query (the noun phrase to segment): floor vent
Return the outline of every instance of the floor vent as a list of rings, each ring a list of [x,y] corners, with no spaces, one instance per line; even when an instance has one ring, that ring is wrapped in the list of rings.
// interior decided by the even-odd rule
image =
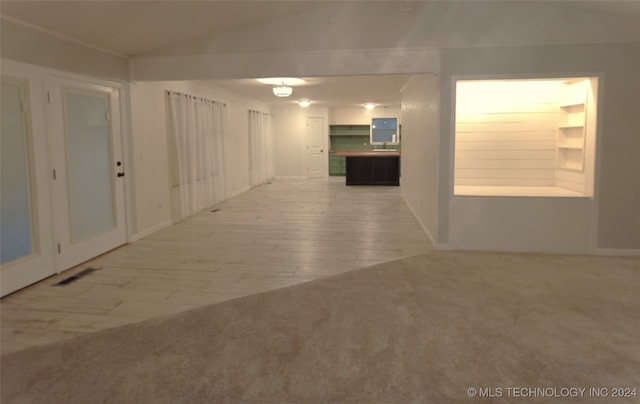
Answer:
[[[86,276],[96,271],[96,269],[94,268],[88,268],[75,274],[69,277],[64,279],[59,282],[52,285],[53,286],[65,286],[78,280],[81,278]]]
[[[215,213],[221,210],[218,208],[216,208],[212,210],[209,212]]]

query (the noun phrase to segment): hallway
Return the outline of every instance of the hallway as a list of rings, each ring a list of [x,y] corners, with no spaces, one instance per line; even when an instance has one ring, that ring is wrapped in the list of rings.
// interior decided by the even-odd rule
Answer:
[[[2,299],[2,354],[173,313],[300,283],[380,263],[424,253],[431,249],[429,242],[403,201],[397,187],[345,187],[343,177],[312,180],[281,180],[259,186],[217,205],[214,212],[201,213],[131,244],[117,249],[84,264]],[[87,268],[96,268],[95,272],[63,287],[51,287],[55,283]]]

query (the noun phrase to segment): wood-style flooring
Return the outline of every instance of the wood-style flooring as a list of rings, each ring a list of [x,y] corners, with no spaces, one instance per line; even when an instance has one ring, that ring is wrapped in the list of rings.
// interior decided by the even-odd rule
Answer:
[[[84,334],[180,312],[202,306],[283,287],[429,251],[431,247],[426,237],[403,201],[398,187],[345,187],[343,177],[311,180],[279,180],[252,189],[217,205],[215,212],[204,212],[4,298],[1,302],[2,354],[33,346],[46,344]],[[97,268],[95,272],[60,288],[51,285],[87,268]]]

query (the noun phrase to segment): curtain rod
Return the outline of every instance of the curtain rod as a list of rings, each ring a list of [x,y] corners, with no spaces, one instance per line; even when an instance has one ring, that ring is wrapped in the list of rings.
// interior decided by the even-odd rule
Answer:
[[[199,99],[199,100],[213,103],[217,104],[221,104],[221,105],[226,107],[227,104],[223,102],[208,99],[204,97],[200,97],[184,93],[168,90],[166,90],[166,93],[169,97],[172,93],[178,95],[187,97],[193,99]]]
[[[261,111],[249,109],[248,111],[251,112],[255,113],[259,113],[273,117],[274,116],[273,114]]]

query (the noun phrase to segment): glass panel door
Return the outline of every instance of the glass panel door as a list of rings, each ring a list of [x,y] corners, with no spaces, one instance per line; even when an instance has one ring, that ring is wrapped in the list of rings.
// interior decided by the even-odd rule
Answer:
[[[50,182],[47,151],[47,139],[44,127],[44,113],[42,93],[39,77],[23,65],[2,60],[0,125],[0,296],[4,296],[47,277],[55,273],[54,252],[54,242],[51,221],[52,214],[49,187]]]
[[[58,174],[53,186],[55,216],[54,218],[58,244],[57,269],[64,270],[79,264],[126,243],[126,230],[124,192],[124,166],[122,160],[122,138],[120,114],[120,91],[117,87],[65,78],[49,77],[48,88],[51,95],[49,122],[54,169]]]
[[[70,202],[69,206],[71,223],[71,241],[75,242],[115,227],[112,181],[111,154],[111,148],[108,105],[106,97],[66,92],[65,97],[65,113],[67,145],[68,180]]]
[[[4,264],[25,256],[31,255],[34,249],[30,170],[29,165],[29,148],[26,115],[24,109],[24,89],[22,83],[3,80],[1,87],[1,109],[0,148],[1,176],[0,199],[0,262]]]

